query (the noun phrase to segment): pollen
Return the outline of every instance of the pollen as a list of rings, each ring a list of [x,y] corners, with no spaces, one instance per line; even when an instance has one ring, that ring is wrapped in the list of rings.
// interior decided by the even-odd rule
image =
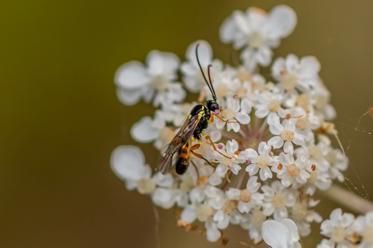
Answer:
[[[277,112],[281,107],[281,106],[279,102],[280,101],[272,101],[269,105],[269,110],[272,112]]]
[[[268,155],[259,155],[257,159],[256,164],[259,168],[264,168],[268,167],[269,163],[269,159]]]
[[[251,73],[247,70],[244,68],[242,67],[238,69],[237,74],[237,78],[241,81],[239,82],[244,82],[249,81],[252,77]]]
[[[283,168],[283,164],[279,163],[277,167],[277,168],[280,172]]]
[[[297,85],[298,85],[298,81],[299,81],[297,76],[289,73],[283,73],[281,80],[283,86],[286,90],[290,91],[294,90]]]
[[[144,179],[140,179],[142,180],[139,180],[137,185],[139,193],[142,194],[148,194],[154,191],[154,190],[156,186],[155,182],[152,180]]]
[[[263,36],[258,32],[253,32],[249,37],[249,38],[248,42],[251,47],[258,49],[261,47],[264,42]]]
[[[238,203],[238,202],[234,200],[231,200],[226,202],[224,207],[224,211],[226,214],[230,214],[231,213],[235,210]]]
[[[361,243],[362,237],[356,233],[353,233],[348,239],[354,244],[358,244],[360,241]],[[363,238],[365,242],[369,243],[373,243],[373,236],[371,235],[369,236],[366,237],[368,238]],[[370,231],[372,231],[371,229]]]
[[[305,129],[309,129],[310,127],[310,123],[308,119],[306,118],[301,118],[297,120],[296,125],[297,128],[300,129],[304,130]]]
[[[309,97],[305,94],[303,94],[298,97],[296,103],[297,101],[297,105],[304,109],[306,111],[308,111],[310,104],[310,102]]]
[[[281,208],[285,206],[285,200],[282,194],[281,193],[277,193],[272,199],[272,203],[274,207],[275,206],[277,208]]]
[[[335,227],[331,233],[331,240],[333,240],[335,242],[341,242],[345,239],[346,235],[346,231],[345,229],[341,227],[337,227],[336,229]]]
[[[315,166],[317,165],[313,164],[311,166],[311,170],[314,171],[315,171],[317,167]]]
[[[199,220],[204,222],[205,221],[211,216],[212,216],[213,212],[213,209],[207,204],[202,205],[199,209],[198,207],[197,214]]]
[[[308,150],[309,150],[309,153],[311,157],[317,160],[322,158],[322,156],[323,156],[321,151],[320,148],[314,145],[313,145],[311,146],[310,146]]]
[[[251,195],[250,191],[249,191],[245,189],[246,190],[241,190],[240,195],[240,201],[245,202],[246,202],[246,203],[251,201]]]
[[[285,141],[292,141],[294,138],[294,132],[289,130],[286,130],[281,133],[281,138]]]
[[[333,134],[336,132],[335,125],[333,123],[327,122],[323,122],[325,123],[322,123],[321,127],[322,131],[323,131],[329,134]]]
[[[292,215],[296,220],[301,221],[307,218],[307,214],[308,214],[307,210],[307,206],[304,204],[300,203],[296,203],[292,210]]]
[[[153,82],[154,88],[160,91],[165,91],[168,87],[169,83],[167,79],[165,77],[161,76],[156,76],[153,80]]]
[[[294,164],[290,165],[287,166],[287,171],[288,175],[292,177],[296,177],[299,176],[300,172],[300,169]]]
[[[202,187],[206,185],[208,181],[208,177],[206,176],[200,176],[197,181],[197,186],[198,186]]]
[[[178,220],[177,222],[177,226],[184,229],[186,232],[187,230],[187,232],[192,230],[193,228],[192,224],[191,224],[187,222],[182,220]]]

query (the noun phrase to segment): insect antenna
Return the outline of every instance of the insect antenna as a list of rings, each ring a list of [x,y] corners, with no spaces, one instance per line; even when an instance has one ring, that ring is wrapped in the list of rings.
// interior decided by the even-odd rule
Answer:
[[[211,80],[210,73],[208,73],[209,75],[210,83],[208,80],[204,72],[200,62],[198,50],[200,44],[198,43],[196,46],[195,52],[197,63],[204,79],[214,99],[216,99],[216,95],[214,90],[212,86],[212,84],[210,84]],[[210,65],[209,66],[210,68]]]
[[[212,92],[211,91],[214,100],[216,101],[217,97],[216,98],[216,93],[212,83],[211,74],[211,70],[212,66],[210,63],[208,66],[208,78],[210,83],[210,87],[209,87]]]

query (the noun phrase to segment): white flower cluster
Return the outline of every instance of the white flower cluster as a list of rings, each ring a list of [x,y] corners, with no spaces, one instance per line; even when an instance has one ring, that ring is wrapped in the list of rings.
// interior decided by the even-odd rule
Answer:
[[[176,206],[180,210],[178,225],[187,229],[204,228],[208,241],[216,241],[222,238],[222,231],[230,225],[239,225],[246,230],[255,244],[263,240],[273,247],[299,247],[299,237],[294,232],[304,236],[309,235],[311,222],[321,222],[321,217],[313,209],[319,202],[313,198],[315,191],[328,189],[334,179],[344,181],[342,173],[347,167],[348,160],[342,151],[333,147],[332,142],[336,133],[333,124],[329,122],[336,115],[329,101],[329,93],[319,77],[320,65],[316,57],[308,56],[299,58],[295,55],[275,59],[271,67],[272,78],[266,79],[259,72],[261,67],[271,65],[272,48],[278,47],[280,39],[290,34],[296,23],[296,16],[293,10],[286,6],[278,6],[268,13],[254,7],[244,13],[237,11],[225,21],[221,29],[221,39],[240,50],[243,66],[233,67],[213,58],[212,49],[206,41],[198,41],[202,68],[212,64],[213,83],[221,110],[220,115],[214,115],[200,140],[192,139],[188,170],[182,177],[172,171],[164,175],[158,172],[152,173],[152,168],[146,164],[144,154],[137,146],[120,146],[113,152],[111,164],[114,171],[126,184],[128,189],[136,189],[139,193],[150,195],[155,205],[168,209]],[[139,62],[130,62],[120,67],[116,75],[119,99],[126,105],[132,105],[143,99],[157,107],[153,117],[145,116],[131,128],[131,136],[140,143],[153,143],[161,155],[196,103],[183,103],[187,90],[200,93],[199,100],[203,103],[211,97],[198,68],[194,52],[197,41],[188,47],[186,55],[187,62],[181,63],[175,54],[154,51],[149,54],[145,65]],[[160,159],[147,157],[153,168],[157,168]],[[284,235],[271,235],[272,229],[281,230]]]
[[[356,218],[351,214],[347,213],[343,213],[341,209],[335,209],[331,214],[329,219],[324,221],[321,226],[321,234],[328,238],[323,240],[316,248],[373,248],[373,212],[370,212],[363,216],[360,216]]]

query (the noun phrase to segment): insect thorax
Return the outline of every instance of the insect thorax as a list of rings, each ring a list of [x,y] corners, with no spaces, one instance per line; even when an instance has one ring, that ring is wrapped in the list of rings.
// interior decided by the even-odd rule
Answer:
[[[202,133],[204,129],[206,129],[208,125],[208,121],[209,121],[211,115],[209,110],[205,105],[199,104],[192,109],[192,110],[190,114],[193,116],[199,115],[201,116],[198,124],[193,134],[195,138],[200,139]]]
[[[205,114],[209,115],[210,114],[207,107],[205,105],[201,104],[196,104],[198,105],[195,105],[193,109],[192,109],[190,113],[192,117],[193,116],[200,114]]]

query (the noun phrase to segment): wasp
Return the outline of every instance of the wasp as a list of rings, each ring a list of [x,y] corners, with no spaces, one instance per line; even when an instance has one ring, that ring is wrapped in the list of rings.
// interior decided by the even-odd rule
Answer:
[[[201,65],[198,54],[198,50],[199,44],[197,44],[195,51],[196,60],[204,80],[210,91],[212,98],[213,99],[207,100],[205,104],[198,104],[194,106],[187,118],[168,146],[159,166],[161,173],[166,173],[172,166],[173,158],[176,153],[179,155],[175,164],[175,170],[177,174],[181,175],[185,173],[189,165],[189,158],[191,150],[195,149],[196,145],[191,147],[191,142],[193,138],[199,140],[201,139],[202,133],[208,126],[210,118],[214,115],[218,115],[220,112],[220,107],[217,101],[215,90],[212,83],[210,72],[211,65],[209,65],[207,69],[208,79],[206,76]]]

